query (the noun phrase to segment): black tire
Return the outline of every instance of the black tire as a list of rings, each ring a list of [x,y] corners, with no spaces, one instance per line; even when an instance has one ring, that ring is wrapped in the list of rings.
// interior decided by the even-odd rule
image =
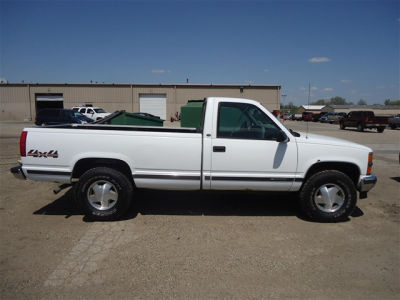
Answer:
[[[325,170],[317,173],[311,176],[304,184],[300,192],[300,205],[305,214],[313,220],[323,222],[337,222],[347,220],[355,208],[357,201],[357,195],[355,186],[352,180],[345,174],[339,171],[333,170]],[[322,202],[322,195],[321,191],[326,189],[327,189],[329,196],[330,207],[326,207],[322,204],[316,202],[318,201]],[[335,192],[336,189],[337,191],[334,195],[336,198],[331,199],[331,192]],[[332,204],[333,199],[335,202]],[[340,199],[340,201],[335,199]]]
[[[383,133],[385,128],[386,127],[378,127],[377,130],[378,133]]]
[[[390,127],[392,130],[396,129],[396,125],[390,125]]]
[[[345,126],[343,122],[340,122],[340,128],[341,130],[345,130],[346,127]]]
[[[359,132],[363,132],[364,131],[364,127],[362,123],[358,123],[357,128],[357,129]]]
[[[133,184],[124,174],[114,169],[106,167],[96,167],[85,172],[80,178],[76,188],[75,196],[78,203],[82,208],[86,216],[94,220],[107,221],[120,219],[126,212],[130,205],[133,195]],[[96,189],[102,189],[102,194],[98,196],[96,194]],[[111,196],[103,202],[105,193]],[[106,188],[108,192],[104,192]],[[98,199],[102,197],[102,201]]]

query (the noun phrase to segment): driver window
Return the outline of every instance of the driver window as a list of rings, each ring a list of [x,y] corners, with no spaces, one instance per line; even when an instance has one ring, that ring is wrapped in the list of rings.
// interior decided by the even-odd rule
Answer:
[[[228,102],[223,102],[219,104],[217,136],[219,138],[247,139],[262,140],[275,140],[278,136],[280,129],[266,114],[257,107],[251,104]]]
[[[92,114],[94,114],[94,111],[91,109],[89,109],[88,108],[87,113]]]

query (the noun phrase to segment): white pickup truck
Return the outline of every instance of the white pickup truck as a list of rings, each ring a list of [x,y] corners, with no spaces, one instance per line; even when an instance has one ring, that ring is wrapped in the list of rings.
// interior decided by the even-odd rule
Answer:
[[[204,99],[202,125],[199,129],[101,125],[97,124],[78,124],[25,128],[21,135],[20,145],[21,159],[20,165],[10,170],[17,178],[50,181],[74,185],[75,195],[87,215],[98,220],[119,219],[127,210],[137,188],[178,190],[242,190],[291,192],[299,198],[302,208],[311,219],[321,221],[340,221],[348,218],[356,205],[358,189],[361,198],[365,198],[378,179],[372,173],[372,150],[362,145],[334,138],[295,132],[282,125],[269,111],[256,101],[244,99],[213,97]]]

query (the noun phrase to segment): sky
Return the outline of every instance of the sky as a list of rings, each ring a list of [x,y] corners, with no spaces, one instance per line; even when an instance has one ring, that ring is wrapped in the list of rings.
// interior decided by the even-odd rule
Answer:
[[[192,84],[210,84],[282,85],[282,104],[292,103],[299,105],[307,103],[309,83],[311,87],[311,101],[339,96],[355,103],[361,99],[370,104],[381,103],[386,99],[400,100],[399,90],[400,48],[400,1],[328,1],[204,1],[198,0],[176,1],[73,1],[17,1],[0,0],[0,78],[9,82],[74,83],[104,82],[109,83],[186,83],[187,77]]]

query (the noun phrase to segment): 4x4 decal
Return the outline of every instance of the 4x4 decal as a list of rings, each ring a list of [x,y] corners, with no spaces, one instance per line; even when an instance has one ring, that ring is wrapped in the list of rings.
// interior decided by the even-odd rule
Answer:
[[[33,149],[28,152],[27,156],[29,156],[37,158],[43,157],[46,158],[50,157],[54,158],[58,158],[58,150],[51,150],[47,152],[41,152],[37,150],[33,150]]]

